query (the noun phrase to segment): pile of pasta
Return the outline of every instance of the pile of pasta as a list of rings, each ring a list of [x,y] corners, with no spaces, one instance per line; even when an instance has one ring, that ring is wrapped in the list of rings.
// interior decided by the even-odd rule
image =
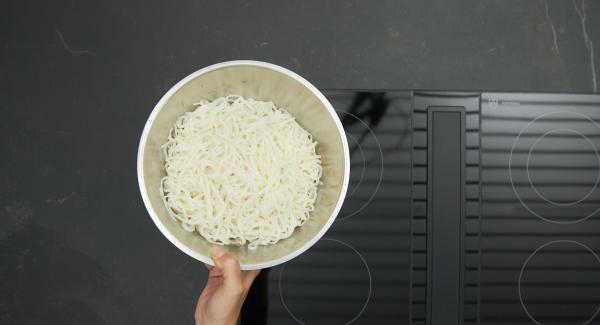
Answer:
[[[165,157],[166,176],[162,179],[160,189],[166,209],[171,216],[180,222],[183,228],[190,232],[196,231],[211,243],[225,245],[247,245],[251,250],[261,245],[270,245],[290,236],[296,228],[304,224],[313,210],[322,173],[321,158],[316,151],[317,143],[309,132],[302,128],[286,110],[276,107],[272,102],[260,101],[235,95],[231,95],[213,100],[196,103],[196,109],[179,117],[170,132],[167,141],[162,147]]]

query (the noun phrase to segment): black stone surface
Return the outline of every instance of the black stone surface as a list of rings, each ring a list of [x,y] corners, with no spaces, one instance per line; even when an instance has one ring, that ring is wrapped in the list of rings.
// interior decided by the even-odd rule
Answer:
[[[270,1],[207,2],[203,1],[27,1],[5,0],[0,6],[0,324],[191,324],[193,308],[206,276],[203,266],[177,250],[156,229],[144,209],[137,187],[135,164],[139,135],[149,112],[165,91],[181,78],[202,66],[233,59],[256,59],[275,63],[296,71],[321,88],[412,89],[597,92],[592,81],[600,61],[600,2],[586,1],[585,16],[580,1],[379,1],[304,2]],[[582,24],[583,20],[589,40],[586,44]],[[597,66],[591,64],[591,48]]]

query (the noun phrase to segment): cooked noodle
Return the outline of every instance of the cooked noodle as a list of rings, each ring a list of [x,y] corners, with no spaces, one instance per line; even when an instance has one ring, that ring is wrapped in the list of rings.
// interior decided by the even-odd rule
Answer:
[[[268,245],[290,236],[295,228],[304,224],[313,210],[322,171],[320,157],[316,152],[316,143],[309,132],[303,129],[287,111],[277,107],[272,103],[232,95],[211,101],[199,101],[196,109],[179,117],[170,132],[167,141],[163,146],[167,176],[162,178],[160,189],[168,213],[182,224],[183,229],[191,232],[197,231],[211,243],[245,245],[252,249],[260,245]]]

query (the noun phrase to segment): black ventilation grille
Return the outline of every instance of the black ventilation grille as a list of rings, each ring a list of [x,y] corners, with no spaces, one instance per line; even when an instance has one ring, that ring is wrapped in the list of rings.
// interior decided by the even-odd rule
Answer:
[[[463,236],[460,240],[463,254],[460,272],[462,278],[460,324],[477,324],[479,320],[480,242],[480,181],[479,156],[480,140],[479,95],[472,94],[415,93],[413,102],[412,175],[413,196],[411,227],[411,309],[410,318],[411,324],[434,324],[431,312],[428,308],[431,298],[428,294],[428,239],[428,223],[431,219],[428,213],[428,135],[428,112],[433,108],[446,107],[450,110],[456,109],[464,111],[464,146],[464,203]]]

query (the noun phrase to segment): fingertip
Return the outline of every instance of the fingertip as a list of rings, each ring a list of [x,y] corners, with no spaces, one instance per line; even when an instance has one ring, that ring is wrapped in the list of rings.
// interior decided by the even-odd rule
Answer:
[[[241,272],[240,265],[236,257],[231,254],[226,250],[222,248],[218,247],[213,247],[211,250],[211,257],[216,267],[224,271],[228,270],[232,272]]]
[[[211,258],[217,267],[222,268],[223,268],[222,262],[221,261],[223,258],[227,253],[225,250],[217,246],[215,246],[211,248],[210,252]]]
[[[222,257],[227,253],[227,251],[220,247],[217,246],[213,248],[213,252],[215,257],[220,259]]]
[[[223,267],[221,268],[225,269],[240,270],[240,266],[239,263],[236,258],[234,258],[231,254],[225,253],[220,259],[220,261]]]

